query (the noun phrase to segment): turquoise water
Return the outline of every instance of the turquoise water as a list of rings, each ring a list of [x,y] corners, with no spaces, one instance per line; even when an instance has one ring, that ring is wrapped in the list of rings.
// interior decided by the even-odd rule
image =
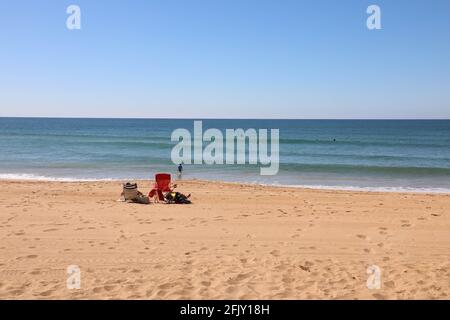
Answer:
[[[234,181],[254,183],[346,189],[399,190],[450,192],[450,120],[242,120],[203,120],[203,128],[234,129],[263,128],[280,130],[280,170],[276,176],[260,176],[259,166],[243,165],[185,165],[184,179],[204,179]],[[148,179],[161,170],[176,173],[176,167],[170,160],[171,149],[177,143],[170,140],[171,132],[177,128],[185,128],[193,132],[193,120],[131,119],[60,119],[38,118],[0,118],[0,179],[88,180],[107,179]]]

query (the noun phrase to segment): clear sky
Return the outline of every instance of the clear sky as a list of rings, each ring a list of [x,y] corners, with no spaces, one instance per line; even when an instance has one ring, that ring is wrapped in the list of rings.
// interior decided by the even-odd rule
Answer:
[[[284,0],[152,0],[142,1],[60,0],[46,1],[0,0],[0,116],[116,117],[249,118],[450,118],[450,0],[341,0],[318,1]],[[81,7],[81,30],[67,30],[66,25],[66,7],[75,3]],[[367,6],[375,3],[381,7],[381,30],[367,30]]]

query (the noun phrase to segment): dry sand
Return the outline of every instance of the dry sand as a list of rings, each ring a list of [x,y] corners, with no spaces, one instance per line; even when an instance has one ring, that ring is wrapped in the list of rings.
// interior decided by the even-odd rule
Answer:
[[[192,194],[193,205],[171,205],[161,204],[141,205],[116,202],[121,190],[120,182],[88,182],[84,183],[11,181],[0,181],[0,299],[128,299],[416,299],[450,299],[450,195],[351,192],[268,187],[198,181],[179,182],[178,191]],[[66,286],[68,265],[78,265],[81,270],[81,289],[68,290]],[[381,267],[381,290],[366,288],[367,268],[372,265]],[[147,192],[152,182],[139,182],[140,189]]]

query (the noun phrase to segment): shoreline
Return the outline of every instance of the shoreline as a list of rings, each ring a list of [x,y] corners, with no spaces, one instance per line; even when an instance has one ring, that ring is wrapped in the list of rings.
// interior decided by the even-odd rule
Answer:
[[[306,185],[269,184],[254,182],[256,183],[220,180],[206,179],[195,179],[174,179],[173,182],[177,181],[194,182],[219,183],[235,185],[242,185],[281,188],[285,188],[301,190],[334,191],[338,192],[375,193],[394,193],[405,194],[436,195],[450,196],[450,189],[436,188],[397,187],[368,187],[346,186]],[[34,182],[77,183],[115,182],[124,183],[128,181],[153,181],[153,179],[126,179],[116,178],[94,179],[89,179],[53,178],[49,177],[35,178],[0,178],[0,182]],[[172,177],[176,177],[176,174],[172,174]]]

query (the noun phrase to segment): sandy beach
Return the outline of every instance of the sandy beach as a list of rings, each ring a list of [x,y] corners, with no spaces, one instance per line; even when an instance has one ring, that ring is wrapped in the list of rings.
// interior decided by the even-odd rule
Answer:
[[[0,299],[290,299],[449,299],[450,292],[450,195],[398,193],[355,192],[272,187],[199,181],[183,181],[178,183],[178,191],[192,194],[193,205],[174,205],[158,204],[142,205],[117,202],[121,191],[121,182],[71,182],[0,181]],[[81,271],[81,289],[66,289],[67,269],[68,265],[78,265]],[[381,269],[381,289],[368,289],[366,269],[375,264]],[[152,181],[138,181],[139,189],[147,193]]]

